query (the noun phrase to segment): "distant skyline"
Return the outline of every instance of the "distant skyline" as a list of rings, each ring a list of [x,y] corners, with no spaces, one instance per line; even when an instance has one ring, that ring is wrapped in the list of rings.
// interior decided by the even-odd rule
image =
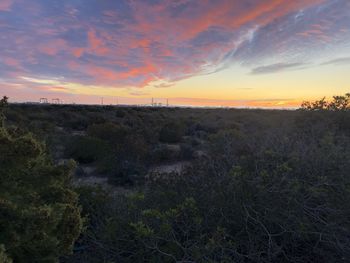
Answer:
[[[104,97],[104,104],[116,104],[116,97],[120,104],[149,104],[151,98],[165,104],[168,98],[171,105],[208,106],[259,107],[283,108],[296,107],[304,100],[313,100],[325,96],[342,95],[350,91],[350,0],[245,0],[41,0],[0,0],[0,94],[9,96],[11,102],[38,101],[42,96],[50,99],[59,98],[69,103],[98,104]]]

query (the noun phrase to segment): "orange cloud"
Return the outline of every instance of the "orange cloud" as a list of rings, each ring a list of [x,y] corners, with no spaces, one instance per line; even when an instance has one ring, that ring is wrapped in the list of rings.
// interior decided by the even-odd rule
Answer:
[[[126,72],[120,74],[121,79],[122,78],[126,78],[133,77],[137,76],[141,74],[147,74],[154,73],[156,72],[156,68],[154,65],[150,64],[146,64],[145,66],[132,68],[132,69]]]
[[[85,50],[84,48],[73,48],[72,50],[72,54],[76,57],[78,58],[82,56]]]

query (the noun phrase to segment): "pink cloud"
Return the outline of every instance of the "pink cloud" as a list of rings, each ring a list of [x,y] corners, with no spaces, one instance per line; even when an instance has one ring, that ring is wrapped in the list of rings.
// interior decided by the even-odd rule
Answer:
[[[81,57],[83,54],[85,50],[84,48],[73,48],[72,50],[72,54],[77,58]]]
[[[119,75],[119,73],[109,69],[103,67],[99,67],[94,65],[89,65],[85,67],[86,72],[96,80],[106,82],[115,81],[118,79]]]
[[[13,58],[7,57],[8,58],[4,58],[3,61],[6,65],[13,67],[19,67],[21,65],[20,61]]]
[[[1,0],[0,3],[0,11],[10,11],[11,9],[12,3],[13,5],[13,0]]]
[[[206,0],[202,0],[200,6],[196,5],[192,8],[190,8],[181,15],[177,17],[171,16],[171,7],[172,1],[164,1],[157,5],[153,6],[143,2],[136,2],[133,6],[138,23],[130,26],[133,30],[147,35],[151,34],[155,40],[164,39],[174,36],[180,41],[188,40],[205,31],[210,27],[217,26],[221,26],[226,28],[235,29],[243,25],[251,23],[262,26],[272,21],[277,18],[285,15],[289,13],[297,11],[301,8],[306,8],[323,2],[326,0],[311,0],[306,3],[305,1],[288,1],[281,0],[259,1],[253,5],[247,5],[243,2],[228,0],[217,2],[213,5],[213,2]],[[165,34],[170,31],[172,34]],[[196,10],[198,14],[193,14]],[[152,14],[158,14],[156,17]]]
[[[57,55],[60,51],[68,49],[67,48],[67,42],[62,39],[55,39],[57,40],[52,40],[47,42],[40,45],[39,46],[39,50],[48,55],[53,56]]]
[[[86,84],[120,87],[131,86],[140,87],[149,85],[153,80],[162,80],[171,82],[197,75],[210,73],[225,67],[234,61],[243,63],[251,57],[256,62],[269,51],[277,56],[288,58],[288,45],[296,53],[303,49],[305,43],[322,42],[329,42],[333,39],[328,30],[332,24],[329,20],[336,19],[336,12],[328,17],[324,15],[313,19],[304,16],[299,24],[294,18],[297,14],[306,12],[319,4],[328,2],[324,0],[295,1],[275,0],[252,0],[248,1],[228,0],[198,0],[130,1],[126,0],[120,5],[101,3],[97,1],[88,1],[89,8],[83,8],[79,3],[57,4],[57,14],[46,1],[33,0],[33,4],[23,4],[23,14],[28,22],[28,27],[22,24],[20,30],[9,33],[7,28],[4,33],[12,42],[11,46],[1,45],[3,52],[20,55],[2,63],[12,67],[18,67],[20,57],[23,66],[27,65],[27,75],[61,76],[66,77],[68,81]],[[11,6],[12,1],[0,0],[0,8],[8,10]],[[345,33],[345,23],[335,31]],[[278,38],[282,31],[286,31],[285,38]],[[242,46],[247,46],[245,52],[239,54]],[[12,27],[19,26],[15,22]]]
[[[94,53],[101,56],[106,55],[109,51],[109,49],[107,48],[105,43],[103,39],[97,36],[97,34],[95,30],[89,30],[88,33],[88,38],[91,50]]]

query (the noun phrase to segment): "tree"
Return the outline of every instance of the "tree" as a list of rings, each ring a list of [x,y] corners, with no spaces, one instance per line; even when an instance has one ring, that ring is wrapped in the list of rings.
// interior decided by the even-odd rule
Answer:
[[[348,93],[344,95],[346,96],[333,96],[333,101],[329,103],[328,108],[331,110],[338,111],[342,111],[350,109],[350,93]]]
[[[88,127],[87,134],[92,137],[98,138],[102,140],[107,141],[111,143],[121,144],[124,140],[128,133],[129,132],[127,128],[122,125],[119,125],[109,122],[105,123],[99,124],[94,124]]]
[[[10,131],[1,126],[0,131],[0,256],[1,262],[45,262],[57,262],[60,256],[71,253],[74,242],[80,234],[82,227],[82,220],[78,203],[78,196],[69,186],[69,181],[75,163],[70,163],[66,165],[54,165],[45,152],[44,145],[35,140],[31,134],[23,134],[17,130]],[[0,116],[4,116],[2,111],[8,99],[4,98],[0,104]]]
[[[324,96],[321,100],[317,100],[313,102],[308,101],[304,101],[301,106],[301,109],[311,111],[327,110],[336,111],[345,111],[350,109],[350,93],[347,93],[343,96],[333,96],[333,97],[332,101],[327,102],[326,98]]]
[[[164,125],[160,131],[159,139],[161,142],[168,143],[177,143],[181,141],[183,134],[184,136],[184,131],[183,127],[180,123],[174,122],[169,122]]]
[[[3,127],[5,118],[4,115],[4,110],[5,108],[8,104],[8,97],[4,96],[0,101],[0,127]]]
[[[10,259],[6,253],[5,249],[3,245],[0,245],[0,262],[5,263],[11,263],[13,262],[12,259]]]

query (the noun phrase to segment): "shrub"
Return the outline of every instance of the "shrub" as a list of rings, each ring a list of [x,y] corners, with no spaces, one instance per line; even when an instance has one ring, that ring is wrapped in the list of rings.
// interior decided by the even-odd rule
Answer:
[[[186,160],[190,160],[192,159],[194,154],[194,150],[192,146],[187,144],[181,144],[181,152],[180,154],[182,159]]]
[[[188,167],[183,174],[154,175],[151,180],[146,181],[146,187],[139,189],[134,188],[135,193],[131,195],[119,195],[105,207],[97,208],[92,214],[103,215],[97,227],[91,225],[86,236],[85,245],[97,241],[101,247],[83,251],[81,255],[95,263],[102,257],[106,261],[129,262],[341,262],[350,257],[350,224],[348,219],[350,214],[350,144],[349,135],[337,126],[336,116],[340,112],[329,112],[288,112],[276,117],[275,121],[266,120],[260,116],[274,117],[276,113],[256,112],[250,117],[248,124],[241,125],[239,130],[235,129],[222,130],[210,137],[204,157],[194,162],[192,168]],[[287,122],[281,122],[281,116],[290,116]]]
[[[152,163],[156,164],[158,163],[175,161],[180,159],[180,157],[181,149],[179,149],[172,147],[162,144],[164,145],[159,145],[153,149],[152,153],[151,154],[152,158],[151,159]]]
[[[15,262],[58,262],[59,257],[72,252],[73,244],[80,234],[82,227],[82,220],[77,202],[77,194],[68,186],[74,163],[65,166],[56,166],[47,158],[43,145],[39,143],[29,134],[22,135],[14,133],[10,134],[5,129],[0,127],[0,237],[0,262],[11,262],[11,258]]]
[[[144,166],[139,163],[135,162],[132,162],[125,160],[126,161],[118,162],[118,166],[111,172],[108,178],[109,183],[115,185],[128,186],[132,186],[137,184],[143,181],[145,176],[147,172],[147,170]]]
[[[168,143],[177,143],[181,141],[182,137],[184,134],[184,129],[182,125],[182,124],[176,122],[172,122],[164,125],[160,131],[159,139],[161,142]]]
[[[123,142],[125,138],[128,133],[128,131],[126,127],[109,122],[105,122],[107,123],[98,124],[94,124],[88,127],[88,128],[87,132],[89,136],[97,138],[103,140],[115,143],[119,143],[119,144]]]
[[[65,153],[68,158],[72,158],[80,163],[86,164],[101,160],[110,153],[110,148],[106,142],[100,139],[86,136],[73,136],[66,147]]]

